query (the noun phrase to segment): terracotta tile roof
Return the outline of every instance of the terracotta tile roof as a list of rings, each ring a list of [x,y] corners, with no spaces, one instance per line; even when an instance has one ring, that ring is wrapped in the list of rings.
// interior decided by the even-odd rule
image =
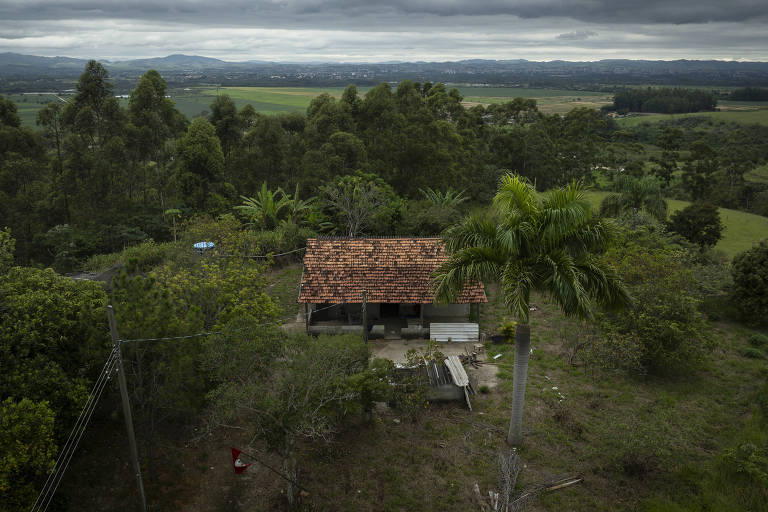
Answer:
[[[402,303],[431,303],[434,299],[430,276],[434,269],[448,258],[440,238],[413,238],[407,237],[361,238],[331,237],[308,239],[299,302],[320,303],[360,303],[363,290],[367,290],[367,302]],[[466,287],[456,303],[471,303],[488,302],[483,287],[479,283]]]

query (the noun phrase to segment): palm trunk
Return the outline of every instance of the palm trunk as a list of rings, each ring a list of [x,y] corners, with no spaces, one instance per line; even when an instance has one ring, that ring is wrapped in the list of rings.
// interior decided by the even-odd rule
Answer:
[[[529,324],[518,324],[516,329],[515,344],[514,370],[513,375],[513,401],[507,443],[517,446],[522,445],[522,419],[526,385],[528,365],[530,354],[530,328]]]

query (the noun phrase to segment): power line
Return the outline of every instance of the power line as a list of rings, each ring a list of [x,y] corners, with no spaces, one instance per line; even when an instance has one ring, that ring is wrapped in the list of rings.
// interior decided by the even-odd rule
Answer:
[[[174,336],[168,337],[148,338],[126,339],[120,339],[119,341],[122,343],[135,342],[158,341],[163,341],[183,339],[207,336],[215,334],[223,334],[223,331],[212,331],[208,332],[203,332],[194,334]]]
[[[59,457],[47,479],[31,510],[46,510],[50,503],[76,449],[106,384],[116,361],[117,352],[113,349],[109,355],[86,402],[61,451]]]
[[[282,256],[298,252],[306,249],[306,247],[302,247],[289,251],[275,254],[269,253],[265,255],[249,255],[227,254],[221,254],[215,256],[217,257],[223,257],[221,258],[234,257],[250,258],[254,259],[274,257]]]

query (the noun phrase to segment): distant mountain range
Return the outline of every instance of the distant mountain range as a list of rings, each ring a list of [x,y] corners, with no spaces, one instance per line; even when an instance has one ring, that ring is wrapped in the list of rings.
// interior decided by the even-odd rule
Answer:
[[[294,63],[259,61],[231,62],[209,57],[174,54],[165,57],[102,62],[116,80],[134,81],[145,70],[156,69],[171,83],[186,83],[203,80],[219,82],[228,85],[283,85],[304,83],[345,85],[352,82],[362,84],[409,79],[464,83],[564,85],[576,83],[608,84],[635,83],[722,85],[768,85],[768,62],[705,61],[687,60],[665,61],[627,60],[603,60],[590,62],[507,60],[487,60],[475,59],[450,62],[322,63]],[[76,78],[83,70],[87,60],[65,57],[45,57],[12,53],[0,53],[0,76],[7,84],[16,79],[49,78]]]

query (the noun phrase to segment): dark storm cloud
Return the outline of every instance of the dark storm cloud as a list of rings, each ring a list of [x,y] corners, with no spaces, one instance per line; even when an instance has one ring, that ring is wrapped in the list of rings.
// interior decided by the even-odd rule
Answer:
[[[648,0],[644,2],[621,0],[406,0],[357,2],[337,0],[0,0],[0,51],[107,58],[151,57],[177,53],[206,55],[227,59],[362,61],[403,60],[455,60],[466,58],[553,60],[596,60],[605,58],[680,59],[735,59],[768,60],[768,0]]]
[[[582,41],[597,35],[597,33],[586,30],[583,31],[579,31],[564,33],[557,35],[556,39],[560,40],[571,41]]]
[[[377,19],[383,22],[414,24],[413,16],[421,16],[442,18],[488,16],[510,16],[527,19],[561,17],[585,22],[606,23],[642,23],[685,24],[715,22],[737,22],[766,19],[768,4],[765,0],[650,0],[642,2],[631,0],[398,0],[391,2],[356,2],[348,0],[226,0],[168,0],[164,1],[68,0],[13,0],[0,2],[0,19],[17,20],[95,19],[99,18],[124,19],[266,27],[299,26],[312,22],[316,28],[333,28],[347,25],[350,20]]]

